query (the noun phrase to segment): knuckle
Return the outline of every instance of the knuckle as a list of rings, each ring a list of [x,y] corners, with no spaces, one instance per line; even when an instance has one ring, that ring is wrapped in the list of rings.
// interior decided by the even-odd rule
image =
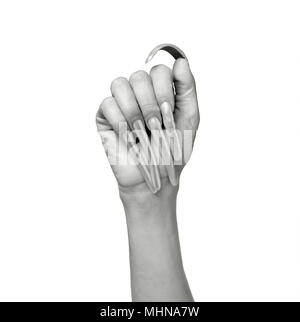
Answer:
[[[130,83],[137,82],[149,77],[148,73],[147,72],[143,70],[138,70],[140,71],[137,71],[131,74],[130,78],[129,79]]]
[[[148,110],[152,111],[155,110],[153,111],[157,110],[157,106],[153,103],[143,103],[142,105],[141,103],[141,108],[144,112],[146,111],[150,111]]]
[[[100,105],[99,110],[103,112],[107,106],[108,106],[114,102],[114,98],[110,96],[108,97],[107,97],[104,99],[103,100]]]
[[[151,68],[150,74],[157,73],[164,73],[171,74],[171,69],[167,66],[163,64],[158,64],[160,65],[156,65]]]
[[[128,80],[124,77],[118,77],[114,79],[111,83],[111,91],[117,90],[119,88],[124,85],[127,81]]]
[[[165,102],[169,103],[172,107],[174,105],[174,101],[173,97],[169,96],[171,95],[166,95],[162,94],[161,95],[157,95],[157,100],[159,104],[159,105]]]

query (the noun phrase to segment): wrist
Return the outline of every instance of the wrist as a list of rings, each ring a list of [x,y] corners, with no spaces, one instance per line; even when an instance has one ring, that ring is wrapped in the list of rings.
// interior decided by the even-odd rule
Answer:
[[[124,207],[127,219],[132,220],[138,219],[139,221],[145,217],[149,219],[149,217],[168,216],[176,215],[176,205],[177,195],[179,187],[171,185],[167,178],[163,178],[162,181],[161,190],[154,194],[150,191],[146,185],[144,184],[137,185],[133,187],[119,187],[119,191],[120,197]]]

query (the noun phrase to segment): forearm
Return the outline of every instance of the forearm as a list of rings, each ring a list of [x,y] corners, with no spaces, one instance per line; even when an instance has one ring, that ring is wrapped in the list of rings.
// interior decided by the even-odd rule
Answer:
[[[120,195],[125,208],[128,232],[130,255],[131,281],[132,297],[133,301],[193,301],[182,263],[176,216],[176,208],[177,188],[165,183],[161,191],[154,195],[148,190],[139,189],[135,192],[131,191],[120,191]]]

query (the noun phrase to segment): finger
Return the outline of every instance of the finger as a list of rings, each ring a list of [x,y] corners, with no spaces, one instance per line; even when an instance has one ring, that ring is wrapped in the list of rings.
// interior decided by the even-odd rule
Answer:
[[[112,82],[111,86],[111,90],[112,94],[117,102],[124,116],[128,122],[130,126],[135,132],[140,141],[144,156],[150,154],[150,158],[146,157],[147,162],[151,175],[152,180],[156,190],[160,190],[161,185],[159,171],[155,155],[150,143],[145,127],[142,114],[137,102],[135,96],[129,83],[127,79],[122,77],[119,77]]]
[[[173,159],[178,163],[180,161],[181,149],[178,148],[179,139],[175,130],[175,123],[166,122],[171,118],[173,119],[174,101],[174,92],[173,85],[172,72],[170,68],[162,64],[152,67],[150,73],[157,101],[160,107],[160,109],[163,119],[164,126],[167,131],[163,137],[165,140],[161,141],[166,143],[166,148],[164,154],[168,153],[171,159],[173,155]],[[176,172],[174,167],[168,170],[175,173],[175,176],[171,174],[170,179],[174,184],[178,183],[178,175]],[[165,110],[163,108],[164,104],[166,104],[171,108],[170,112],[166,115],[164,114]]]
[[[123,77],[119,77],[112,81],[111,86],[111,92],[113,96],[118,104],[123,114],[131,128],[135,128],[133,124],[136,120],[143,120],[143,117],[131,87],[127,79]]]
[[[128,132],[128,126],[126,120],[119,107],[117,103],[113,97],[107,97],[101,104],[96,117],[97,127],[99,123],[100,128],[102,128],[101,124],[105,124],[113,130],[117,134],[121,137],[127,147],[128,143],[133,153],[132,157],[134,158],[142,176],[143,176],[150,190],[154,193],[156,190],[152,183],[149,169],[144,165],[145,161],[145,156],[141,153],[136,144],[131,132]],[[116,138],[114,137],[114,143],[111,133],[107,133],[107,131],[103,131],[101,136],[104,141],[104,146],[106,150],[105,144],[109,139],[111,143],[116,144]],[[109,158],[109,160],[113,168],[117,164],[113,164]],[[127,151],[123,151],[123,154],[127,156]],[[122,148],[119,144],[118,146],[118,151]],[[115,153],[117,149],[115,148],[113,152]],[[119,159],[118,161],[119,165],[121,163]],[[126,137],[128,133],[129,137]],[[119,153],[119,158],[120,156],[121,153]]]
[[[168,67],[164,65],[161,65],[163,64],[152,67],[150,73],[152,80],[154,90],[158,104],[159,104],[160,107],[162,103],[167,102],[171,105],[173,111],[174,109],[174,96],[173,81],[172,70]]]
[[[178,184],[178,177],[176,174],[171,155],[170,151],[170,147],[161,126],[161,118],[160,109],[157,102],[155,93],[154,91],[151,77],[144,71],[139,71],[132,74],[130,78],[130,83],[132,87],[136,97],[141,110],[146,121],[148,127],[151,131],[151,133],[153,140],[153,147],[158,151],[162,150],[161,153],[162,160],[164,165],[166,165],[166,168],[171,184],[176,185]]]
[[[153,86],[157,100],[159,104],[163,120],[164,126],[167,131],[167,137],[169,144],[174,160],[178,163],[181,159],[181,146],[175,124],[173,116],[174,106],[174,98],[173,79],[172,70],[168,67],[164,65],[158,65],[151,68],[150,74],[152,78]]]
[[[149,75],[144,71],[137,71],[131,75],[129,81],[143,115],[147,125],[150,130],[149,123],[150,118],[157,118],[161,123],[160,111],[156,99],[152,84],[152,81]]]
[[[183,144],[183,162],[186,163],[189,159],[191,155],[196,134],[200,119],[197,98],[195,81],[191,71],[188,63],[186,59],[180,58],[175,61],[173,69],[173,76],[176,94],[175,99],[175,111],[174,116],[176,128],[179,129],[182,135]]]
[[[173,77],[176,95],[175,101],[176,107],[178,110],[179,119],[180,123],[184,120],[181,119],[190,120],[184,124],[187,126],[192,130],[196,130],[198,126],[199,122],[199,114],[197,98],[195,81],[191,71],[187,59],[180,58],[175,61],[173,68]]]
[[[96,118],[97,124],[105,123],[111,127],[117,134],[121,134],[123,133],[118,133],[123,130],[128,130],[128,127],[127,122],[119,107],[117,103],[113,97],[106,97],[102,102],[97,113]]]

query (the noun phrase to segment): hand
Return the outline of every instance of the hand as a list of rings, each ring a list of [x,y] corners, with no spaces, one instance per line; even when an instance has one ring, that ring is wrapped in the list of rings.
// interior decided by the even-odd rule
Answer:
[[[143,146],[151,142],[150,155],[154,164],[146,165],[150,179],[156,180],[156,188],[160,189],[160,179],[162,179],[162,185],[168,184],[173,165],[175,154],[177,153],[175,165],[175,177],[178,177],[191,154],[193,144],[200,119],[194,78],[190,70],[187,60],[181,58],[176,60],[172,70],[164,65],[158,65],[152,68],[149,75],[144,71],[138,71],[132,74],[128,80],[122,77],[115,79],[111,85],[112,96],[103,100],[97,113],[97,126],[114,173],[119,185],[120,189],[137,189],[148,190],[141,167],[137,166],[141,160],[145,162],[142,152],[138,163],[134,147],[143,151]],[[160,127],[168,129],[175,125],[178,133],[174,146],[166,134],[168,145],[163,146],[161,155],[158,146],[153,143],[155,135],[149,135],[151,130],[156,130]],[[139,143],[127,144],[124,136],[127,129],[136,131]],[[166,165],[163,161],[169,158],[168,153],[171,157],[171,165]],[[179,145],[180,154],[178,159],[178,151],[176,152],[176,141]],[[166,114],[169,110],[171,117],[169,121]],[[154,176],[158,174],[158,178]]]

